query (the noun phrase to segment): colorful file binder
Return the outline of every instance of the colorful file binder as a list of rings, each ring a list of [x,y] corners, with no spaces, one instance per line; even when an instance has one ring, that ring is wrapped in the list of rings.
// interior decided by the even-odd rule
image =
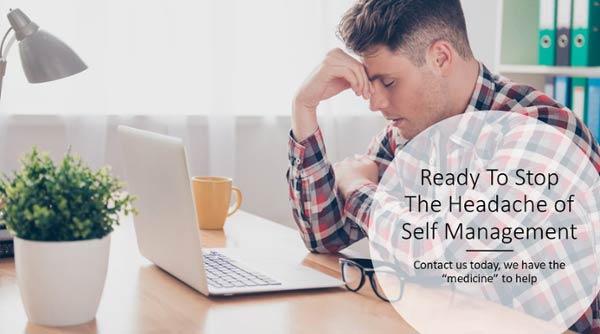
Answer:
[[[539,64],[551,66],[555,65],[555,56],[556,50],[555,46],[556,36],[556,0],[540,0],[539,11],[539,40],[538,44],[539,56]]]
[[[600,78],[589,78],[588,81],[588,87],[587,96],[588,98],[586,123],[588,127],[597,141],[600,137]]]
[[[557,5],[556,22],[557,26],[556,43],[556,66],[570,66],[570,61],[571,45],[570,41],[571,37],[571,22],[572,4],[572,0],[557,0]]]
[[[556,76],[554,83],[554,88],[555,94],[554,99],[565,107],[570,108],[570,84],[571,78],[563,76]]]
[[[572,105],[571,109],[577,116],[580,120],[584,121],[586,120],[587,98],[587,78],[572,78]]]
[[[576,66],[596,66],[600,65],[600,1],[596,0],[573,0],[572,36],[571,57],[571,65]]]

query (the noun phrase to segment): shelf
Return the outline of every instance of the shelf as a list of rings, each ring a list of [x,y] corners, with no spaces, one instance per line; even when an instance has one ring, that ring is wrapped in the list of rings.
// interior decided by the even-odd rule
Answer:
[[[531,65],[513,65],[503,64],[499,66],[498,71],[503,74],[525,74],[548,75],[559,76],[582,77],[600,77],[600,67],[563,67],[553,66]]]

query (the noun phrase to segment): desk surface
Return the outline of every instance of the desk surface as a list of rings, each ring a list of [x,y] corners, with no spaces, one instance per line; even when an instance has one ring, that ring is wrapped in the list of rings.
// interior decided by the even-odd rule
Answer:
[[[416,333],[397,313],[391,305],[379,300],[367,285],[356,294],[341,288],[294,292],[283,292],[240,296],[207,298],[146,260],[139,254],[131,219],[125,219],[112,235],[108,273],[102,299],[95,320],[79,326],[56,328],[38,326],[28,323],[17,286],[13,259],[0,259],[0,333],[240,333]],[[356,257],[349,249],[337,255],[310,254],[304,246],[297,231],[245,212],[238,212],[229,219],[223,231],[202,231],[202,242],[205,247],[239,247],[250,248],[267,247],[289,254],[294,262],[310,267],[340,279],[338,257],[343,256]],[[482,322],[486,320],[474,318],[472,322]],[[419,294],[418,299],[425,298],[425,294]]]
[[[126,218],[113,233],[108,272],[102,299],[95,321],[80,326],[57,328],[42,327],[28,323],[17,286],[13,259],[0,259],[0,333],[163,333],[168,332],[191,333],[339,333],[412,333],[416,332],[394,311],[392,306],[381,301],[366,287],[357,294],[341,288],[214,298],[207,298],[146,260],[138,252],[132,221]],[[337,259],[341,256],[357,256],[348,250],[341,255],[320,255],[308,253],[296,231],[242,211],[229,218],[223,231],[202,231],[203,247],[274,247],[279,252],[286,252],[297,262],[340,279]]]

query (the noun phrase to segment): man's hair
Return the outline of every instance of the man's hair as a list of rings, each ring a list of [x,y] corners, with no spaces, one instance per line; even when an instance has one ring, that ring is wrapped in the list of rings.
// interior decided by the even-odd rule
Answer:
[[[464,14],[459,0],[359,0],[344,15],[338,27],[338,35],[350,50],[361,55],[368,55],[377,46],[387,46],[392,52],[399,51],[403,53],[415,64],[419,66],[425,63],[425,52],[431,44],[439,40],[444,40],[450,43],[462,58],[467,60],[473,57],[468,40]]]

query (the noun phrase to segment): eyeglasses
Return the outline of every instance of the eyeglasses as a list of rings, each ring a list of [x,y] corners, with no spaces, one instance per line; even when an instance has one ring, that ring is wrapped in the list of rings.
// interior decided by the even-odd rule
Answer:
[[[376,260],[356,258],[340,258],[339,261],[343,280],[347,289],[351,291],[355,292],[362,288],[366,280],[364,276],[368,276],[372,288],[377,297],[387,302],[394,302],[398,301],[402,298],[406,282],[412,282],[431,287],[434,286],[440,286],[444,284],[443,279],[436,277],[410,277],[395,264]]]
[[[353,258],[351,259],[340,258],[339,261],[343,280],[347,289],[351,291],[355,292],[362,288],[366,280],[364,276],[368,276],[372,288],[377,297],[387,302],[394,302],[400,300],[403,294],[405,280],[402,274],[397,271],[392,264],[368,259]],[[378,268],[375,270],[374,264]]]

